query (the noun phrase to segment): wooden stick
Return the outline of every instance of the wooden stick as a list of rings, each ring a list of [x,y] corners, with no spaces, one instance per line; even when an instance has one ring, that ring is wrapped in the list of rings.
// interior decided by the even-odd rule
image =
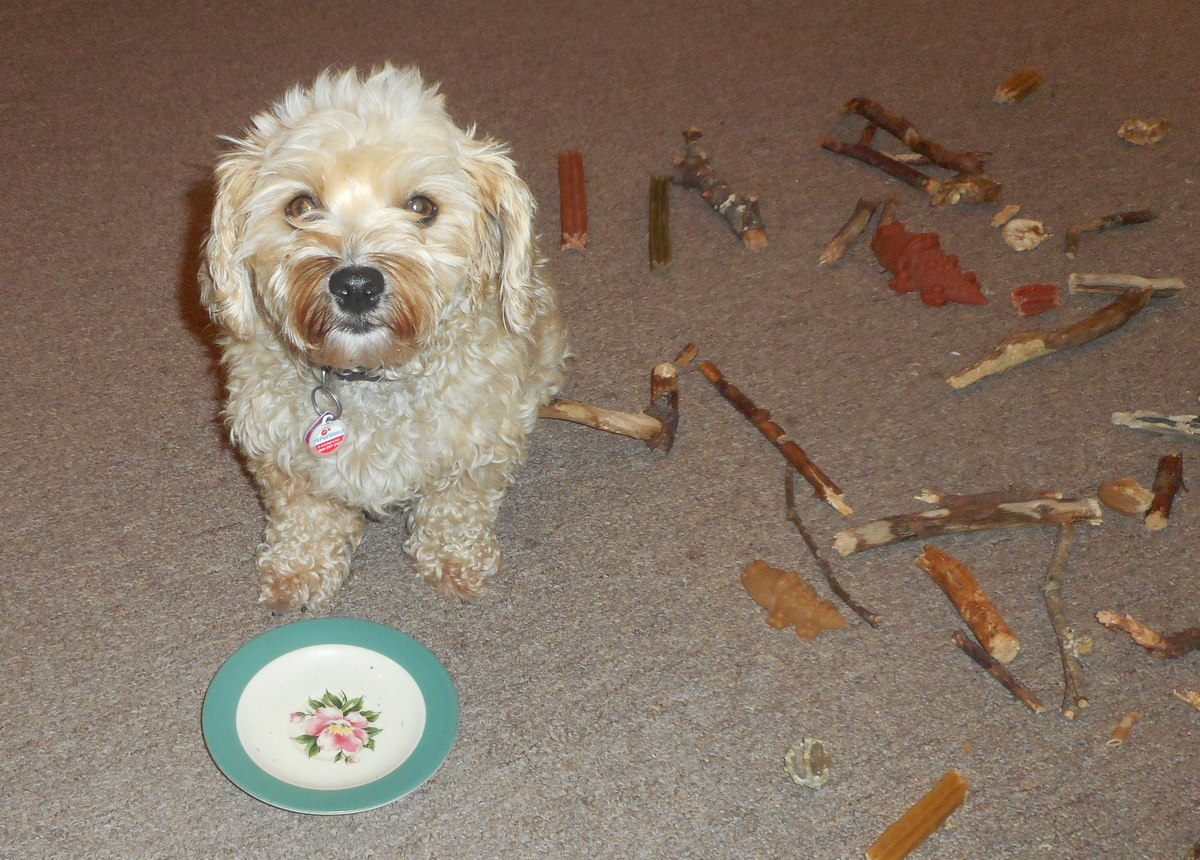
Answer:
[[[1061,580],[1066,571],[1074,533],[1074,523],[1069,521],[1060,525],[1055,549],[1041,588],[1048,613],[1057,638],[1065,680],[1064,698],[1061,713],[1069,719],[1075,719],[1079,711],[1089,705],[1082,678],[1082,667],[1072,645],[1076,637],[1066,618],[1064,601],[1062,595]]]
[[[881,170],[889,175],[931,195],[935,193],[941,185],[939,181],[881,152],[860,144],[852,144],[826,137],[819,140],[819,145],[824,149],[857,160]]]
[[[835,536],[834,549],[844,557],[870,549],[913,539],[926,539],[942,535],[1024,526],[1049,526],[1071,521],[1099,524],[1102,520],[1102,514],[1097,498],[1068,499],[1050,497],[1046,494],[1019,500],[1010,494],[985,493],[977,496],[939,497],[944,507],[915,513],[895,515],[842,531]]]
[[[916,560],[916,564],[928,573],[950,600],[979,642],[999,663],[1010,663],[1020,650],[1019,640],[1005,621],[968,566],[933,545],[926,545],[922,554]]]
[[[722,373],[712,362],[706,360],[699,363],[698,369],[727,400],[769,440],[773,443],[791,465],[795,467],[814,489],[814,494],[846,517],[854,512],[844,501],[844,495],[841,490],[808,456],[799,445],[790,439],[780,426],[770,419],[770,412],[760,408],[735,386],[727,381]]]
[[[849,247],[863,232],[879,205],[879,201],[866,198],[860,198],[851,216],[831,240],[821,254],[818,263],[824,265],[832,263],[840,259]]]
[[[671,176],[652,176],[650,180],[649,201],[649,258],[651,271],[664,272],[670,269],[672,262],[672,253],[669,220],[670,216],[669,193]]]
[[[968,154],[948,149],[923,137],[907,119],[891,112],[875,101],[864,98],[855,98],[845,103],[843,110],[860,115],[872,124],[887,131],[915,152],[927,157],[932,163],[961,173],[972,174],[981,174],[986,171],[982,160]]]
[[[736,194],[726,182],[718,177],[708,161],[707,155],[698,145],[703,133],[699,129],[691,128],[682,133],[685,144],[685,156],[675,160],[674,182],[684,187],[698,190],[702,198],[726,220],[733,232],[741,238],[747,250],[754,252],[762,250],[768,244],[765,227],[759,208],[757,197]]]
[[[1017,680],[1007,668],[1000,663],[973,639],[960,630],[956,630],[953,635],[954,643],[1002,685],[1015,697],[1036,714],[1045,711],[1046,707],[1036,695]]]
[[[1148,430],[1161,433],[1181,435],[1195,438],[1200,436],[1200,415],[1176,415],[1170,416],[1148,411],[1139,410],[1132,412],[1117,412],[1112,414],[1111,421],[1114,425],[1124,426],[1134,429]]]
[[[678,423],[678,397],[676,368],[672,362],[662,362],[653,369],[651,377],[651,404],[644,413],[630,413],[607,409],[575,401],[554,400],[540,409],[539,418],[563,420],[643,441],[651,448],[665,453],[672,448]]]
[[[588,215],[585,178],[582,152],[578,150],[559,152],[561,250],[584,250],[588,241]]]
[[[1153,487],[1153,497],[1144,520],[1145,528],[1149,531],[1160,531],[1167,527],[1175,496],[1183,486],[1182,456],[1177,452],[1172,452],[1160,458]]]
[[[1171,634],[1162,634],[1148,627],[1130,616],[1118,614],[1111,611],[1103,610],[1095,614],[1099,622],[1110,629],[1121,630],[1129,634],[1132,639],[1154,656],[1163,659],[1173,659],[1200,649],[1200,627],[1194,627]]]
[[[1064,328],[1052,330],[1033,330],[1018,332],[1008,337],[988,356],[948,378],[949,385],[957,389],[962,389],[988,376],[1008,370],[1035,359],[1090,342],[1121,327],[1144,307],[1153,291],[1148,288],[1133,288],[1124,292],[1119,298],[1090,316]]]
[[[785,474],[785,501],[787,518],[791,521],[802,538],[807,548],[821,570],[831,590],[844,604],[873,628],[877,627],[882,619],[880,615],[858,604],[841,585],[837,579],[831,565],[821,555],[814,539],[800,517],[794,500],[794,471],[789,468]]]
[[[1121,745],[1127,737],[1133,725],[1141,719],[1141,715],[1137,712],[1132,711],[1125,713],[1114,729],[1110,737],[1106,742],[1106,746],[1113,747]]]
[[[993,96],[993,102],[1004,104],[1015,104],[1025,99],[1042,83],[1043,77],[1041,72],[1037,67],[1027,66],[1019,69],[1003,81],[997,86]]]
[[[1064,253],[1071,258],[1075,258],[1078,248],[1081,234],[1085,232],[1102,232],[1125,226],[1148,222],[1157,217],[1150,209],[1124,211],[1096,218],[1084,223],[1069,228],[1065,236]]]
[[[1187,690],[1183,688],[1173,688],[1172,695],[1200,711],[1200,691]]]
[[[680,351],[676,356],[673,362],[678,372],[682,373],[690,368],[692,364],[698,356],[698,346],[693,342],[688,342]]]
[[[1118,295],[1131,288],[1144,288],[1148,287],[1152,289],[1152,298],[1168,297],[1177,295],[1187,288],[1185,282],[1178,278],[1147,278],[1130,274],[1108,273],[1071,273],[1068,278],[1068,289],[1071,294],[1101,294]]]
[[[866,860],[900,860],[905,857],[943,824],[950,814],[964,802],[969,784],[956,769],[952,769],[927,793],[881,835],[865,852]]]

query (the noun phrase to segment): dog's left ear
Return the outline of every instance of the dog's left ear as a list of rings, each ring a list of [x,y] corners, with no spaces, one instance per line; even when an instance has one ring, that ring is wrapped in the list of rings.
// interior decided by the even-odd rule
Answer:
[[[479,193],[483,215],[488,223],[483,226],[477,264],[482,272],[499,272],[501,306],[504,322],[510,331],[520,333],[528,330],[539,315],[545,289],[536,272],[538,260],[533,234],[533,220],[536,204],[527,186],[519,177],[505,147],[495,142],[469,140],[467,152],[467,169],[473,178]]]

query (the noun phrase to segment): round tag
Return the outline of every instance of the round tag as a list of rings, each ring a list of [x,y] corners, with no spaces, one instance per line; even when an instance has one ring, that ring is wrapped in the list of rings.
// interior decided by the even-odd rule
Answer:
[[[305,441],[316,456],[321,457],[328,456],[336,452],[346,438],[346,425],[332,413],[326,412],[311,426],[305,434]]]

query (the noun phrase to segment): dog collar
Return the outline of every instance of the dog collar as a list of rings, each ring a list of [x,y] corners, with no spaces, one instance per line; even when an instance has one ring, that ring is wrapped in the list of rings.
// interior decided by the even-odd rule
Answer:
[[[380,381],[383,377],[371,373],[364,369],[360,368],[344,370],[335,370],[328,366],[323,366],[321,370],[323,385],[326,378],[331,375],[345,381]]]

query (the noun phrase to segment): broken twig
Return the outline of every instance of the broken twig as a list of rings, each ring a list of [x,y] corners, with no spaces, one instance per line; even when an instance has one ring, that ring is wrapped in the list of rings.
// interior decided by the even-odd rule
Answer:
[[[978,175],[985,172],[985,166],[979,158],[969,154],[948,149],[923,137],[907,119],[891,112],[875,101],[864,98],[853,98],[843,106],[844,110],[861,116],[873,125],[883,129],[899,140],[912,150],[926,157],[934,164],[961,173]]]
[[[653,369],[651,377],[651,404],[643,413],[630,413],[607,409],[576,401],[554,400],[540,409],[539,418],[562,420],[641,440],[652,449],[667,452],[672,447],[678,422],[678,397],[676,368],[671,362],[662,362]]]
[[[1157,216],[1150,210],[1144,209],[1120,212],[1096,218],[1084,223],[1069,228],[1065,236],[1064,253],[1071,258],[1075,258],[1078,248],[1081,234],[1085,232],[1102,232],[1125,226],[1149,222]]]
[[[769,411],[760,408],[733,384],[728,382],[719,369],[708,360],[699,362],[698,369],[722,395],[729,402],[767,438],[773,443],[791,465],[795,467],[814,489],[814,494],[846,517],[854,512],[845,502],[843,492],[808,456],[799,445],[790,439],[780,426],[771,420]]]
[[[1036,714],[1045,711],[1046,707],[1036,695],[1018,681],[1007,668],[998,661],[973,639],[960,630],[956,630],[953,635],[954,643],[1020,701]]]
[[[949,496],[927,495],[922,498],[945,506],[927,511],[890,516],[840,532],[835,537],[834,549],[844,557],[870,549],[913,539],[926,539],[942,535],[1024,526],[1048,526],[1070,521],[1098,524],[1103,520],[1099,502],[1095,498],[1066,499],[1056,494],[1040,494],[1030,498],[1020,498],[1015,492],[987,493],[971,496]]]
[[[1146,514],[1144,521],[1145,528],[1150,531],[1160,531],[1167,527],[1175,496],[1183,486],[1182,457],[1177,451],[1160,457],[1153,487],[1153,497]]]
[[[1000,663],[1009,663],[1015,658],[1020,648],[1020,643],[970,569],[960,561],[933,545],[926,545],[923,554],[916,559],[916,564],[928,573],[949,599],[981,645]]]
[[[1146,649],[1151,655],[1163,659],[1177,658],[1200,649],[1200,626],[1169,634],[1159,633],[1133,618],[1110,611],[1103,610],[1096,613],[1096,617],[1099,622],[1110,629],[1125,631],[1139,645]]]
[[[837,579],[831,565],[821,556],[815,541],[800,517],[794,500],[794,471],[789,468],[785,475],[785,501],[787,518],[791,521],[802,538],[807,548],[821,570],[831,590],[844,604],[873,628],[878,626],[882,616],[858,604],[841,585]]]
[[[1178,295],[1186,288],[1186,284],[1180,278],[1146,278],[1130,274],[1110,273],[1071,273],[1068,278],[1068,289],[1073,294],[1103,294],[1118,295],[1131,288],[1144,288],[1148,287],[1152,289],[1152,298],[1168,297]]]
[[[1200,415],[1176,415],[1170,416],[1142,410],[1131,412],[1117,412],[1112,414],[1111,422],[1116,425],[1162,433],[1196,437],[1200,437]]]
[[[1141,719],[1141,715],[1137,712],[1132,711],[1125,713],[1114,729],[1110,737],[1106,742],[1106,746],[1113,747],[1121,745],[1126,739],[1133,725]]]
[[[1173,688],[1172,695],[1196,709],[1200,712],[1200,691],[1194,691],[1181,688]]]
[[[1119,298],[1090,316],[1064,328],[1052,330],[1032,330],[1014,333],[1008,337],[987,357],[948,378],[949,385],[957,389],[962,389],[988,376],[1003,372],[1038,358],[1095,340],[1123,326],[1146,305],[1152,291],[1148,288],[1126,290]]]
[[[1069,521],[1060,525],[1053,555],[1041,587],[1045,604],[1057,638],[1065,680],[1064,698],[1061,713],[1069,719],[1075,719],[1079,711],[1089,705],[1082,678],[1082,667],[1075,650],[1074,643],[1078,638],[1067,621],[1061,587],[1061,580],[1067,569],[1069,555],[1073,541],[1074,523]]]
[[[674,181],[681,186],[699,191],[702,198],[726,220],[733,232],[741,238],[747,250],[754,252],[765,248],[767,241],[765,227],[759,208],[758,197],[736,194],[728,183],[718,177],[709,162],[706,154],[698,145],[703,133],[699,129],[691,128],[682,133],[685,144],[685,155],[675,159]]]
[[[940,186],[939,181],[887,155],[862,144],[853,144],[826,137],[819,140],[819,145],[824,149],[857,160],[881,170],[893,177],[930,195],[936,193]]]
[[[879,205],[879,201],[866,198],[860,198],[851,216],[828,244],[821,254],[818,263],[824,265],[832,263],[840,259],[845,253],[848,248],[862,233]]]
[[[582,152],[578,150],[559,152],[561,250],[585,250],[588,240],[588,213],[584,169]]]
[[[650,181],[649,200],[649,257],[651,271],[664,272],[671,267],[671,243],[669,221],[669,193],[671,181],[670,176],[652,176]]]

